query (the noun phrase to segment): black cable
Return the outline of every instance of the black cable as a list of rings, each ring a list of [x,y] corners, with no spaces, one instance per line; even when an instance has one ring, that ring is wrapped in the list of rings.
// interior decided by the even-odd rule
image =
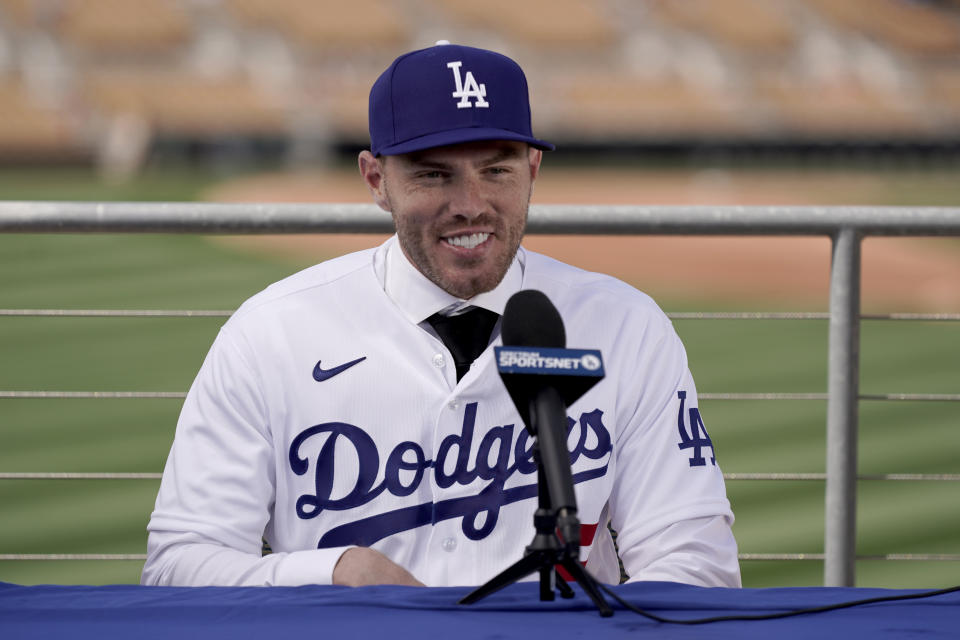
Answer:
[[[655,621],[663,623],[693,625],[736,620],[744,621],[777,619],[806,614],[817,613],[882,602],[926,598],[945,594],[960,591],[960,585],[943,589],[890,596],[883,596],[822,606],[768,614],[748,615],[735,615],[683,620],[664,618],[643,610],[624,600],[605,584],[598,585],[611,597],[629,610]]]

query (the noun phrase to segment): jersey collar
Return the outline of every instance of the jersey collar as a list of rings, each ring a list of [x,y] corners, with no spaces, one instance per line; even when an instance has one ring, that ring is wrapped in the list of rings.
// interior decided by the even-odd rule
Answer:
[[[383,258],[374,262],[382,265],[377,274],[386,293],[412,323],[418,324],[435,313],[453,314],[468,306],[478,306],[502,315],[507,301],[513,294],[522,288],[525,257],[524,249],[520,248],[503,279],[496,288],[467,300],[459,299],[441,289],[416,269],[401,250],[396,234],[377,250]]]

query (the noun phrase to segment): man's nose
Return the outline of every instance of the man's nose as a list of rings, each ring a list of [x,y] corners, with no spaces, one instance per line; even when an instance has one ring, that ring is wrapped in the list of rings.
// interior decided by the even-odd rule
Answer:
[[[455,215],[468,219],[473,219],[486,212],[489,205],[487,190],[479,178],[471,176],[465,176],[453,182],[450,187],[449,200],[449,210]]]

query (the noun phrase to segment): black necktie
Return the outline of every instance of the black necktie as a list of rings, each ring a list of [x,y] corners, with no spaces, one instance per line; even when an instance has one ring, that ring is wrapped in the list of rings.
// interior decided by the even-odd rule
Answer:
[[[427,319],[452,354],[455,362],[457,378],[458,382],[467,371],[472,363],[488,346],[492,331],[499,318],[497,313],[478,307],[473,307],[467,312],[454,316],[432,315]]]

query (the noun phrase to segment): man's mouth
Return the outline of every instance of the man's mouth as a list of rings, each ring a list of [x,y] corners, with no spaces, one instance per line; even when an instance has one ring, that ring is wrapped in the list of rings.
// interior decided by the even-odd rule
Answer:
[[[475,233],[455,236],[451,236],[443,238],[444,241],[453,246],[469,249],[475,248],[487,240],[491,234],[484,232]]]

